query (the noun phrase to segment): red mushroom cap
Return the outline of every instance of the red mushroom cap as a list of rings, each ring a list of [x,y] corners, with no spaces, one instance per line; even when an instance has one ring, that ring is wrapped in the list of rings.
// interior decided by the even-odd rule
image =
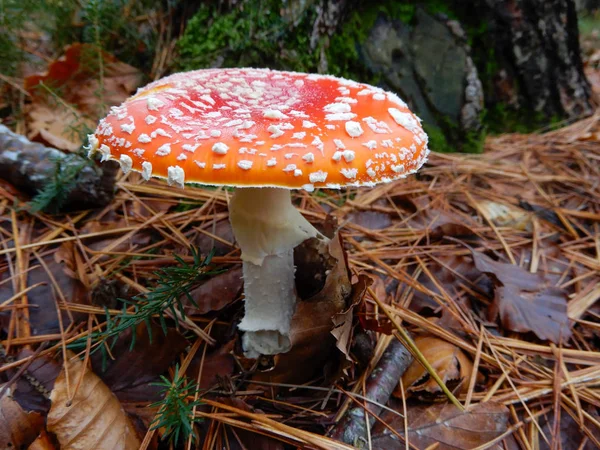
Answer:
[[[91,141],[92,148],[103,153],[103,159],[117,159],[124,169],[140,171],[146,180],[152,176],[167,178],[170,184],[181,185],[185,182],[246,187],[274,187],[311,189],[315,187],[339,188],[345,186],[369,186],[398,179],[416,171],[425,161],[428,153],[427,138],[418,119],[396,95],[372,86],[330,76],[258,69],[210,69],[175,74],[150,84],[111,112],[99,125]]]

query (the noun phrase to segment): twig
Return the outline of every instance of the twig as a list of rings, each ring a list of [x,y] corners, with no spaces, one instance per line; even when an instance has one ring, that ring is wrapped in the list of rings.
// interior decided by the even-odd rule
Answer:
[[[45,397],[49,399],[49,393],[40,383],[36,378],[27,371],[28,368],[31,364],[40,354],[46,347],[48,343],[44,341],[31,356],[26,363],[22,365],[8,382],[0,390],[0,400],[6,391],[23,375],[29,383]],[[4,352],[0,343],[0,356],[3,356],[9,358]]]
[[[368,291],[373,299],[382,310],[395,327],[400,337],[406,345],[410,348],[411,352],[417,359],[422,366],[426,369],[429,374],[448,398],[450,402],[454,404],[461,412],[465,409],[456,398],[421,352],[411,338],[408,333],[398,322],[394,316],[389,311],[387,306],[381,302],[371,287],[367,287]]]
[[[329,434],[331,438],[353,445],[360,442],[366,442],[368,430],[365,414],[377,416],[382,408],[377,404],[386,404],[401,377],[413,360],[412,356],[400,341],[393,339],[386,349],[377,365],[367,379],[365,397],[371,401],[365,407],[359,406],[351,408],[332,430]],[[375,421],[374,417],[368,417],[369,429]]]

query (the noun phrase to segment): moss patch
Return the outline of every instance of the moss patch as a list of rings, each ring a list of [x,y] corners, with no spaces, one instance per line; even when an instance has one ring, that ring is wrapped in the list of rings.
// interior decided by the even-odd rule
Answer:
[[[307,72],[318,72],[321,51],[325,53],[328,64],[328,73],[376,85],[379,77],[369,72],[360,61],[359,44],[367,39],[369,32],[380,13],[408,23],[414,16],[416,5],[388,0],[376,6],[360,5],[347,17],[340,30],[329,37],[322,37],[313,50],[310,41],[313,25],[317,13],[315,4],[308,5],[293,24],[287,22],[280,14],[281,4],[280,0],[246,0],[241,7],[237,7],[229,11],[222,11],[219,7],[203,4],[189,22],[179,43],[180,59],[179,66],[183,71],[211,67],[227,67],[256,66]]]
[[[483,152],[485,140],[487,134],[485,130],[478,132],[468,132],[465,136],[464,134],[459,137],[455,136],[457,132],[456,127],[449,127],[447,126],[443,129],[438,126],[425,123],[423,123],[423,127],[429,138],[429,148],[433,151],[443,153],[463,152],[464,153],[479,153]],[[452,142],[458,142],[458,145]]]
[[[190,70],[211,67],[237,67],[250,66],[310,72],[316,69],[318,62],[318,51],[310,51],[311,28],[315,12],[313,8],[309,8],[303,13],[297,26],[293,26],[285,21],[280,14],[280,2],[276,0],[248,0],[239,8],[224,13],[217,7],[203,4],[195,15],[188,23],[184,35],[179,41],[180,59],[179,67],[184,70]]]
[[[180,61],[179,69],[190,70],[211,67],[234,67],[249,66],[317,73],[323,52],[328,62],[327,70],[330,74],[375,85],[379,84],[381,75],[370,71],[361,59],[360,45],[368,39],[369,34],[380,14],[408,24],[413,22],[418,4],[431,13],[442,13],[452,18],[457,18],[445,0],[434,0],[401,2],[390,0],[380,2],[376,5],[366,1],[360,2],[345,19],[339,30],[330,37],[324,37],[311,49],[310,38],[317,15],[316,1],[304,8],[291,23],[281,16],[281,2],[277,0],[247,0],[228,12],[216,6],[204,4],[189,22],[183,36],[179,42]],[[471,136],[461,136],[457,126],[442,119],[439,126],[426,126],[433,150],[448,152],[458,151],[481,152],[485,133],[475,133]],[[459,141],[460,145],[450,144]]]
[[[517,109],[503,103],[497,103],[487,109],[485,122],[490,133],[495,134],[500,134],[508,131],[525,134],[537,132],[543,129],[548,130],[559,128],[562,122],[560,117],[554,116],[549,118],[541,112],[532,111],[525,108]]]

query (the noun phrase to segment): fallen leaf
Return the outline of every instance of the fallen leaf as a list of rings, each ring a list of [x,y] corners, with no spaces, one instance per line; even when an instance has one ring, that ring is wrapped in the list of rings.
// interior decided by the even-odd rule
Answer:
[[[477,290],[483,293],[492,293],[492,286],[487,277],[482,277],[481,272],[477,270],[472,259],[468,256],[451,254],[447,255],[443,254],[436,256],[436,260],[430,261],[427,266],[429,271],[439,286],[443,287],[446,292],[452,295],[458,292],[462,289],[460,285],[466,280],[476,284]],[[429,295],[420,291],[416,291],[410,304],[410,309],[415,312],[424,315],[438,312],[442,306]],[[423,287],[437,294],[442,295],[436,284],[428,275],[424,272],[419,275],[417,280]]]
[[[235,248],[204,233],[199,233],[194,243],[202,254],[206,254],[214,250],[215,256],[222,256],[228,254]],[[231,243],[235,242],[233,231],[229,220],[222,220],[217,222],[211,227],[206,230],[215,236],[217,236],[223,240]]]
[[[558,230],[565,231],[569,231],[569,230],[559,215],[553,209],[520,199],[519,206],[526,211],[533,212],[536,217],[552,225]],[[585,231],[579,228],[579,226],[571,221],[570,224],[575,231],[582,237],[586,235]]]
[[[29,311],[29,321],[31,329],[33,335],[51,334],[60,332],[55,298],[60,299],[53,287],[52,281],[44,268],[40,266],[38,260],[32,257],[31,266],[37,266],[29,271],[27,275],[27,286],[40,285],[34,288],[27,293],[28,302],[30,306]],[[67,275],[63,269],[63,265],[55,261],[52,252],[42,257],[67,302],[79,304],[86,302],[86,291],[81,283]],[[4,279],[0,279],[0,299],[8,299],[14,295],[12,283],[1,283]],[[0,327],[6,330],[8,326],[11,311],[0,312]],[[71,322],[68,312],[63,309],[61,315],[65,329]],[[72,315],[76,321],[84,319],[86,314],[73,312]],[[3,271],[2,277],[10,276],[8,271]]]
[[[352,287],[352,293],[349,301],[350,306],[343,311],[334,315],[332,319],[334,327],[331,333],[336,339],[336,347],[345,355],[347,360],[352,361],[350,354],[350,350],[352,343],[352,334],[355,311],[355,307],[361,303],[368,288],[373,282],[371,278],[365,275],[360,275],[357,282]]]
[[[121,401],[143,401],[152,402],[160,399],[160,387],[151,384],[158,381],[158,377],[166,372],[172,363],[189,343],[178,331],[168,327],[166,336],[160,326],[153,323],[151,325],[152,340],[149,336],[146,323],[140,323],[135,330],[135,344],[131,349],[132,335],[132,329],[128,329],[120,334],[115,344],[111,348],[111,353],[115,359],[107,357],[103,365],[103,356],[100,351],[94,353],[91,359],[92,363],[92,369],[97,375],[117,397]]]
[[[531,226],[531,214],[521,209],[511,205],[490,201],[488,200],[478,201],[478,206],[495,225],[503,227],[509,227],[523,231],[530,231]]]
[[[518,266],[493,260],[488,256],[468,247],[472,254],[477,269],[491,277],[494,283],[494,302],[488,312],[489,320],[495,320],[499,315],[503,328],[517,332],[534,332],[541,340],[549,340],[555,343],[568,341],[571,335],[567,313],[567,295],[562,289],[552,286],[548,278],[542,272],[531,273]]]
[[[43,429],[40,434],[35,440],[28,448],[28,450],[59,450],[59,447],[55,443],[53,438]]]
[[[560,424],[557,437],[555,433],[554,422],[554,410],[550,413],[540,416],[538,420],[539,425],[542,431],[549,439],[551,444],[556,444],[555,440],[559,440],[558,446],[551,447],[541,438],[539,445],[540,450],[549,450],[552,448],[558,448],[562,450],[594,450],[598,448],[591,439],[588,438],[578,423],[568,412],[561,408],[559,420]],[[586,421],[587,428],[594,438],[600,442],[600,429],[592,424]],[[596,421],[600,418],[595,407],[583,404],[582,408]]]
[[[0,449],[15,449],[26,448],[33,442],[44,427],[44,420],[43,416],[35,412],[25,412],[22,408],[11,396],[11,390],[9,387],[0,399]],[[0,390],[5,386],[0,385]]]
[[[16,387],[13,397],[26,411],[35,411],[46,415],[50,407],[49,394],[53,388],[55,380],[60,372],[62,366],[48,355],[39,356],[29,364],[26,370],[17,380],[15,385]],[[19,351],[17,359],[21,360],[34,354],[32,350],[25,347]],[[13,370],[7,371],[11,377],[17,373],[18,367]]]
[[[59,149],[73,151],[81,145],[81,136],[74,129],[94,129],[99,118],[105,115],[107,107],[120,104],[141,84],[143,76],[139,70],[119,60],[91,44],[76,43],[67,47],[63,56],[49,65],[47,73],[28,76],[24,81],[25,89],[31,94],[32,102],[26,109],[30,131],[28,137]],[[42,84],[52,90],[52,94],[40,86]],[[102,80],[98,75],[102,63]]]
[[[199,389],[208,389],[215,385],[219,379],[232,375],[235,369],[235,361],[232,354],[234,343],[234,339],[213,351],[207,353],[202,362],[202,351],[198,351],[192,360],[188,369],[187,373],[191,379],[196,380],[198,377],[198,373],[202,367]]]
[[[345,218],[346,220],[363,228],[369,230],[380,230],[392,226],[393,222],[388,214],[376,211],[367,211],[359,210],[349,213]],[[357,236],[356,239],[365,239],[361,236]]]
[[[471,378],[473,367],[471,360],[456,346],[438,338],[430,336],[420,336],[413,340],[425,358],[429,362],[446,385],[454,392],[463,393],[467,391]],[[420,398],[430,399],[435,396],[443,394],[440,387],[429,375],[425,368],[416,359],[409,367],[402,377],[403,385],[408,393],[416,394]],[[399,385],[394,393],[397,398],[403,396]],[[479,381],[483,381],[483,377],[478,374]]]
[[[408,223],[412,229],[425,229],[429,230],[430,238],[435,239],[440,239],[445,235],[458,236],[470,236],[476,234],[465,223],[465,218],[439,202],[433,203],[430,195],[423,195],[416,197],[411,197],[404,195],[394,197],[394,202],[408,211],[407,217],[410,213],[410,219]]]
[[[240,265],[222,273],[215,275],[199,286],[190,291],[189,294],[196,302],[197,306],[191,305],[186,295],[182,299],[186,305],[185,309],[186,315],[193,317],[197,315],[202,315],[212,311],[218,311],[235,301],[239,296],[243,288],[242,269]]]
[[[138,450],[140,442],[130,421],[116,397],[104,383],[76,357],[73,353],[69,352],[66,364],[68,372],[68,381],[64,368],[58,377],[51,395],[52,404],[47,420],[47,429],[56,435],[62,450],[112,450],[116,449],[129,450]],[[74,389],[76,382],[82,376],[81,383],[75,393]],[[74,394],[72,401],[68,396]]]
[[[357,314],[360,324],[364,330],[373,331],[379,333],[383,333],[390,336],[395,328],[390,320],[386,316],[379,313],[377,305],[373,300],[369,302],[360,302]],[[398,285],[397,280],[387,278],[389,282],[387,286],[383,276],[379,276],[374,278],[373,284],[371,288],[377,298],[385,303],[390,303],[391,297],[388,301],[389,294],[393,297]]]
[[[420,405],[407,407],[408,432],[408,441],[413,448],[424,449],[437,444],[436,450],[469,450],[484,445],[497,438],[508,429],[509,411],[504,405],[488,402],[475,405],[468,411],[460,411],[456,406],[448,404],[439,404],[428,406]],[[404,450],[406,444],[378,421],[372,430],[372,449],[377,450]],[[381,421],[396,430],[399,434],[404,435],[404,418],[389,411],[384,411],[381,416]],[[401,402],[392,400],[389,406],[403,415],[404,411]],[[501,442],[485,448],[496,450],[503,450],[505,446]]]

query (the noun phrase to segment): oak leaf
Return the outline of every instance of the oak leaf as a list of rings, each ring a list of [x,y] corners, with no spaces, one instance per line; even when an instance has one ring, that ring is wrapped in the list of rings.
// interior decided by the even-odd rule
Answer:
[[[46,73],[31,75],[24,79],[25,89],[31,94],[32,102],[27,108],[29,132],[28,137],[62,150],[75,151],[81,144],[81,136],[74,130],[85,129],[93,130],[99,118],[105,115],[108,106],[121,104],[140,85],[143,77],[140,71],[129,65],[119,61],[113,56],[90,44],[75,43],[67,47],[63,56],[50,64]]]
[[[567,312],[567,295],[565,291],[552,285],[548,277],[541,273],[531,273],[518,266],[494,260],[486,255],[469,248],[472,253],[475,265],[478,270],[490,276],[494,285],[494,302],[488,313],[490,320],[495,320],[498,315],[504,328],[516,332],[534,332],[541,340],[549,340],[555,343],[565,342],[570,338],[571,334]]]

